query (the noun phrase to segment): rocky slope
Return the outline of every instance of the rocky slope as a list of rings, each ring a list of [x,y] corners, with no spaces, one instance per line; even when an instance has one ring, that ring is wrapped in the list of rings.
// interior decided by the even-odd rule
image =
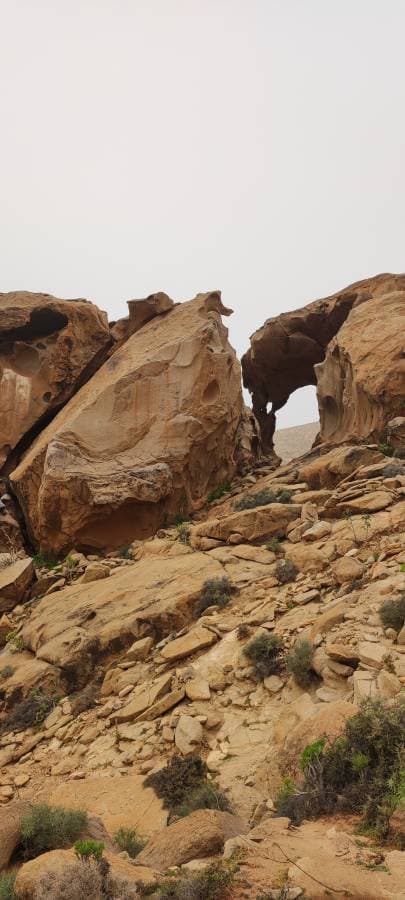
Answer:
[[[219,298],[215,293],[171,308],[159,295],[115,327],[113,354],[40,435],[13,475],[31,533],[42,535],[59,559],[37,553],[32,560],[18,545],[0,556],[0,871],[16,864],[18,897],[35,900],[45,872],[58,879],[75,860],[74,851],[58,846],[25,863],[21,858],[21,822],[30,803],[41,801],[71,809],[85,809],[89,815],[86,836],[102,840],[113,875],[127,884],[125,897],[140,896],[136,883],[160,882],[169,866],[196,874],[216,860],[236,868],[228,898],[312,897],[405,898],[405,827],[399,799],[385,815],[390,828],[385,839],[355,834],[361,815],[335,805],[298,825],[291,811],[283,815],[279,799],[286,775],[300,784],[301,753],[315,741],[335,742],[365,699],[379,699],[394,712],[405,699],[405,573],[405,462],[386,454],[404,449],[402,416],[391,425],[392,447],[360,440],[333,447],[322,444],[277,469],[273,458],[258,458],[254,428],[243,408],[236,360],[220,320]],[[182,761],[200,757],[207,765],[208,795],[225,798],[217,809],[190,809],[179,819],[147,780],[178,755]],[[156,489],[155,466],[167,466],[174,483],[167,503],[168,523],[146,519],[135,488],[129,508],[123,494],[140,476],[134,462],[145,466],[148,490]],[[115,841],[119,828],[136,829],[148,843],[134,860]],[[276,639],[277,659],[274,669],[260,668],[250,653],[257,640],[268,649],[270,637]],[[380,615],[388,599],[404,618],[393,628]],[[304,640],[309,651],[303,671],[291,668],[290,660]],[[401,363],[394,344],[385,368],[401,378]],[[37,505],[54,484],[53,517]],[[387,406],[392,407],[398,380],[387,377]],[[350,346],[349,319],[338,337],[345,349]],[[75,446],[76,468],[69,468],[71,447]],[[122,518],[112,517],[113,494]],[[68,465],[63,480],[57,456]],[[143,536],[140,520],[152,523]],[[183,489],[188,509],[179,507]]]

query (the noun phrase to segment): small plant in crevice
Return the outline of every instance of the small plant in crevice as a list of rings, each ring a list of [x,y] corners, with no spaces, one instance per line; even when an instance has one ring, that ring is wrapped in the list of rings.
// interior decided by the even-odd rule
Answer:
[[[0,670],[0,679],[2,680],[6,680],[12,676],[14,674],[15,670],[12,666],[8,665],[7,665]]]
[[[292,492],[285,489],[279,490],[275,492],[268,488],[243,496],[234,502],[234,510],[240,511],[254,508],[272,503],[282,503],[286,504],[291,502]]]
[[[237,632],[237,636],[238,640],[242,640],[250,636],[251,630],[249,625],[245,623],[241,623],[238,625]]]
[[[392,457],[394,454],[394,447],[385,439],[378,444],[378,449],[383,455]]]
[[[186,521],[182,521],[176,525],[177,536],[179,541],[184,544],[189,544],[190,532],[190,523]]]
[[[170,810],[170,816],[182,817],[197,809],[209,808],[230,811],[229,801],[217,785],[207,778],[208,771],[205,762],[198,756],[181,757],[175,754],[165,767],[146,777],[144,784],[153,788],[157,796],[163,800],[164,807]]]
[[[50,556],[39,551],[32,557],[35,567],[40,568],[45,568],[51,570],[55,568],[59,563],[59,560],[55,557]]]
[[[405,593],[401,597],[388,599],[383,602],[379,610],[379,615],[384,628],[393,628],[398,634],[401,630],[405,623]]]
[[[101,859],[105,847],[104,843],[89,839],[84,840],[79,840],[75,842],[73,847],[76,857],[83,862],[88,862],[91,860],[97,861]]]
[[[206,609],[212,606],[218,606],[221,608],[225,607],[230,601],[232,594],[236,592],[236,588],[231,581],[228,576],[223,576],[206,580],[203,585],[199,597],[194,606],[194,614],[197,618],[202,615]]]
[[[298,568],[296,566],[290,559],[286,558],[286,559],[278,561],[275,568],[275,575],[280,584],[284,584],[294,582],[299,572]]]
[[[126,851],[130,857],[134,859],[144,847],[147,842],[139,835],[135,829],[122,827],[116,833],[114,837],[116,843],[121,851]]]
[[[274,674],[278,674],[284,667],[284,650],[282,640],[276,635],[264,632],[257,635],[244,647],[243,652],[254,667],[257,676],[262,679]]]
[[[133,554],[130,546],[128,545],[122,547],[118,550],[117,554],[120,558],[128,560],[133,560]]]
[[[10,645],[10,649],[14,652],[21,652],[25,649],[25,645],[23,637],[17,630],[9,632],[6,636],[6,643]]]
[[[280,553],[282,549],[280,541],[278,537],[274,536],[267,542],[265,546],[267,550],[276,554]]]
[[[312,665],[314,653],[314,648],[311,642],[305,638],[298,639],[293,648],[288,654],[286,659],[287,669],[293,676],[298,685],[304,688],[308,687],[313,679],[313,674]]]
[[[230,492],[231,488],[230,483],[226,482],[221,484],[216,488],[209,493],[207,497],[207,502],[212,503],[217,500],[221,498]]]

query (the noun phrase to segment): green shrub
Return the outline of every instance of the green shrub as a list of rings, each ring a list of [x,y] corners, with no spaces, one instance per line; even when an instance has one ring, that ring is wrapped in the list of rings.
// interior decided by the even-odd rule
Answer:
[[[44,694],[40,688],[36,688],[31,690],[27,698],[17,705],[13,709],[1,725],[0,729],[0,733],[4,733],[12,731],[18,732],[31,727],[39,728],[48,715],[57,704],[58,699],[54,697],[50,697]]]
[[[0,900],[17,900],[17,896],[14,889],[16,877],[16,873],[11,872],[9,873],[4,873],[0,874]]]
[[[203,585],[200,595],[194,607],[194,615],[197,617],[201,616],[208,607],[216,605],[223,609],[229,602],[232,595],[236,590],[235,586],[233,585],[228,576],[223,576],[206,580]]]
[[[293,676],[298,685],[302,687],[308,687],[312,680],[312,664],[314,653],[314,648],[310,641],[305,638],[297,640],[294,646],[287,656],[287,669]]]
[[[227,482],[220,485],[208,494],[207,499],[207,503],[211,503],[221,498],[225,495],[231,491],[231,485]]]
[[[393,456],[394,452],[394,448],[390,443],[385,440],[379,443],[378,448],[380,452],[386,456]]]
[[[176,525],[177,535],[180,542],[184,544],[188,544],[190,535],[190,524],[184,521],[179,523]]]
[[[126,851],[131,858],[135,858],[145,846],[146,842],[144,839],[139,836],[135,829],[125,828],[124,827],[119,829],[115,835],[115,841],[121,851]]]
[[[226,897],[235,879],[236,865],[229,861],[221,861],[213,863],[200,871],[194,872],[183,871],[174,877],[166,879],[158,885],[156,894],[159,900],[221,900]]]
[[[276,554],[281,551],[281,546],[279,538],[275,537],[272,537],[266,544],[266,548],[267,550]]]
[[[130,546],[124,546],[118,550],[118,556],[124,559],[131,560],[133,560],[133,554]]]
[[[45,804],[32,804],[23,817],[21,825],[21,844],[24,857],[30,859],[50,850],[71,846],[81,833],[87,822],[87,815],[85,811],[79,810],[72,810]]]
[[[268,488],[263,489],[263,490],[250,494],[245,495],[235,501],[234,508],[239,511],[241,510],[250,509],[276,502],[285,503],[290,503],[292,494],[289,490],[283,490],[275,492]]]
[[[298,569],[292,561],[288,559],[280,560],[276,563],[275,573],[276,577],[280,584],[284,584],[294,582],[298,574]]]
[[[399,599],[388,599],[384,601],[380,608],[379,613],[381,621],[385,628],[393,628],[397,633],[401,630],[405,622],[405,593]]]
[[[214,782],[207,781],[207,766],[199,756],[184,757],[174,756],[164,768],[148,776],[145,781],[145,785],[153,788],[158,797],[162,798],[165,808],[169,809],[171,814],[180,817],[187,815],[194,810],[208,808],[229,811],[230,807],[229,801]]]
[[[35,900],[139,900],[140,895],[135,884],[126,880],[111,874],[109,864],[103,856],[100,860],[77,861],[67,865],[60,871],[56,871],[45,873],[36,887],[35,894]]]
[[[2,680],[6,680],[14,674],[15,670],[12,666],[8,665],[1,669],[0,672],[0,677]]]
[[[33,559],[34,565],[38,568],[47,568],[49,571],[56,567],[59,563],[57,558],[44,554],[40,551],[33,555]]]
[[[296,788],[290,780],[287,785],[288,789],[277,803],[277,812],[290,816],[297,825],[303,818],[342,810],[362,814],[362,827],[381,839],[389,834],[389,820],[404,791],[405,751],[405,703],[400,701],[389,707],[378,701],[369,700],[363,703],[359,711],[346,722],[343,734],[328,748],[322,738],[305,748],[301,761],[301,767],[303,771],[303,784]]]
[[[185,801],[176,808],[176,816],[183,817],[198,809],[213,809],[230,812],[231,806],[228,799],[215,782],[209,781],[205,781],[188,795]]]
[[[258,676],[262,679],[270,675],[279,673],[283,667],[284,661],[284,654],[282,641],[277,635],[269,634],[263,632],[254,637],[243,650],[244,654],[254,666]]]
[[[85,840],[79,840],[74,843],[74,850],[78,859],[83,862],[87,862],[90,860],[100,860],[102,856],[105,847],[104,843],[89,839]]]
[[[22,652],[25,648],[25,644],[22,635],[17,632],[16,630],[9,632],[6,636],[6,642],[11,645],[12,650],[16,652]]]
[[[238,640],[242,640],[250,636],[251,631],[250,626],[246,623],[241,623],[238,625],[237,632],[237,636]]]
[[[149,775],[144,782],[146,786],[152,787],[159,798],[163,800],[165,808],[173,809],[182,804],[190,793],[198,787],[206,780],[207,768],[203,760],[198,756],[182,757],[175,754],[165,767]]]

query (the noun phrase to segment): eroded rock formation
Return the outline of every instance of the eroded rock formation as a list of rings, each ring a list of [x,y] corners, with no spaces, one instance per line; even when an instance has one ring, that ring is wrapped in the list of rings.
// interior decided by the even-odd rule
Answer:
[[[77,388],[99,365],[103,354],[112,342],[106,315],[90,302],[83,300],[62,300],[49,295],[24,292],[0,294],[0,469],[21,440],[36,426],[47,421],[50,414],[64,404],[72,395]]]
[[[246,460],[246,421],[241,389],[240,367],[220,315],[230,313],[223,306],[218,292],[198,295],[194,300],[174,306],[164,315],[158,315],[130,336],[82,389],[71,400],[39,437],[10,478],[22,506],[34,540],[46,551],[58,552],[74,545],[90,547],[121,547],[135,537],[150,535],[170,516],[186,514],[199,506],[209,490],[233,475],[237,469],[239,435]]]
[[[332,296],[315,301],[298,310],[282,314],[266,321],[262,327],[251,336],[251,346],[242,359],[244,384],[252,394],[253,410],[260,425],[265,449],[270,450],[276,423],[276,412],[283,407],[292,393],[303,386],[316,384],[316,373],[315,366],[324,360],[327,347],[343,325],[352,309],[374,298],[380,298],[393,292],[405,290],[405,275],[382,274],[351,285]],[[339,439],[350,439],[343,422],[334,425],[334,431],[339,434]],[[370,313],[370,321],[378,335],[378,326]],[[365,436],[368,426],[363,422],[361,437]],[[383,315],[383,305],[373,310]],[[342,407],[337,415],[343,419],[344,411]],[[329,434],[322,433],[321,438],[329,439]],[[326,422],[325,403],[322,421]],[[365,310],[364,315],[366,321],[368,315]]]
[[[322,441],[337,443],[341,441],[380,439],[385,432],[390,421],[403,416],[405,409],[405,289],[377,297],[360,306],[355,306],[344,324],[328,346],[325,361],[316,367],[317,387]]]

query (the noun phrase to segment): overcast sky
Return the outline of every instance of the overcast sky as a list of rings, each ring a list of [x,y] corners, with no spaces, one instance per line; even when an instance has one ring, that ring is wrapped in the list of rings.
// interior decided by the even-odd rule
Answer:
[[[382,271],[405,270],[405,133],[404,0],[0,0],[0,121],[1,125],[0,290],[46,291],[62,297],[87,296],[109,312],[110,319],[125,315],[125,300],[163,290],[179,301],[202,291],[221,288],[225,304],[236,311],[229,323],[231,340],[240,355],[248,346],[248,336],[268,317],[334,291],[355,280]],[[291,399],[279,421],[285,426],[317,418],[312,390],[304,390]]]

